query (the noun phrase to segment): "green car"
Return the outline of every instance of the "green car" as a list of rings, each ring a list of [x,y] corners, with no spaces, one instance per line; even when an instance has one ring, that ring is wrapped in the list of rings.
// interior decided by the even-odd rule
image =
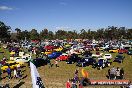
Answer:
[[[130,50],[128,50],[127,54],[130,55],[132,55],[132,49]]]

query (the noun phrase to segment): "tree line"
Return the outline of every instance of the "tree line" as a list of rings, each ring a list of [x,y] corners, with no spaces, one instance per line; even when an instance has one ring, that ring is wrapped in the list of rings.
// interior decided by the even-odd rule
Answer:
[[[55,32],[47,30],[49,29],[44,29],[38,33],[39,32],[35,29],[30,30],[32,31],[24,30],[17,28],[14,30],[17,32],[13,33],[10,31],[12,31],[11,27],[6,25],[5,23],[0,21],[0,40],[3,41],[15,40],[16,41],[25,40],[25,38],[28,40],[33,40],[40,39],[38,40],[53,39],[93,39],[93,38],[98,40],[103,39],[111,40],[116,39],[132,39],[132,29],[128,29],[124,27],[121,27],[109,26],[106,28],[96,29],[98,30],[94,31],[91,29],[81,29],[79,33],[75,30],[71,31],[62,30],[58,30]]]

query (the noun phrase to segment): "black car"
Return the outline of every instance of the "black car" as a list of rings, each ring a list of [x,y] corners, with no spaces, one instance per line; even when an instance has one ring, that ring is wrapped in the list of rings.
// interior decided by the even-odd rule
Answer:
[[[122,55],[120,54],[116,56],[114,62],[124,63],[123,62],[123,61],[125,57]]]
[[[90,56],[89,57],[85,57],[80,60],[77,62],[77,66],[86,67],[84,66],[89,66],[90,65],[95,66],[96,62],[96,60]]]
[[[79,55],[76,54],[72,54],[66,62],[68,64],[72,64],[79,61],[81,58],[77,56]]]
[[[47,59],[39,58],[35,58],[37,59],[33,59],[33,61],[32,61],[36,67],[38,67],[46,65],[48,62],[48,60]]]

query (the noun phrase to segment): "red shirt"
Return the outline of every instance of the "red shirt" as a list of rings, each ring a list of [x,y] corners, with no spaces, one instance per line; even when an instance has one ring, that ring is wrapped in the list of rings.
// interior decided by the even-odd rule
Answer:
[[[84,87],[80,84],[79,83],[79,88],[83,88]]]
[[[67,81],[66,84],[66,88],[71,88],[70,82]]]

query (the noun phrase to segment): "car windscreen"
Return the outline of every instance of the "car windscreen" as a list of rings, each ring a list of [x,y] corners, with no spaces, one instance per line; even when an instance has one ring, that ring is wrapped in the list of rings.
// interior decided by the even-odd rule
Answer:
[[[109,55],[104,55],[107,56],[111,56]]]

